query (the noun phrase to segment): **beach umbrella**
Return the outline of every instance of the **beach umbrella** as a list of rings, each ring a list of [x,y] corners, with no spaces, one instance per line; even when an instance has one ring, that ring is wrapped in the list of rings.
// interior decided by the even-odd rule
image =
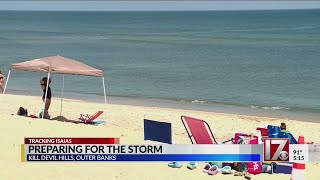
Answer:
[[[102,70],[97,69],[78,61],[57,55],[58,56],[53,56],[40,58],[22,62],[18,63],[12,64],[8,74],[8,77],[6,81],[4,89],[3,94],[5,93],[8,81],[12,70],[26,71],[35,72],[44,72],[48,73],[47,78],[49,79],[51,74],[62,74],[63,76],[62,97],[61,99],[60,116],[62,112],[62,106],[64,86],[64,75],[77,75],[88,76],[101,77],[102,81],[104,96],[104,100],[106,105],[106,92],[104,75]],[[46,87],[44,107],[47,99],[48,87],[49,83],[48,82]],[[41,116],[44,117],[44,111]]]

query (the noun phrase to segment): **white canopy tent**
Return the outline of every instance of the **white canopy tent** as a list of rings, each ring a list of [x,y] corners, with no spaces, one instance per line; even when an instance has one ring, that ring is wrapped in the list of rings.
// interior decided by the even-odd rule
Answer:
[[[26,71],[37,72],[48,72],[47,78],[49,79],[51,74],[63,74],[62,87],[62,92],[60,112],[60,117],[62,112],[62,107],[64,87],[64,74],[73,75],[79,75],[88,76],[101,77],[103,86],[104,100],[106,105],[106,94],[105,81],[102,70],[96,69],[92,67],[78,61],[67,58],[60,56],[49,56],[51,57],[46,57],[32,60],[19,63],[12,64],[8,74],[3,93],[4,95],[6,90],[10,75],[12,70]],[[45,94],[44,109],[43,107],[42,119],[44,116],[44,112],[47,96],[49,82],[47,85]]]

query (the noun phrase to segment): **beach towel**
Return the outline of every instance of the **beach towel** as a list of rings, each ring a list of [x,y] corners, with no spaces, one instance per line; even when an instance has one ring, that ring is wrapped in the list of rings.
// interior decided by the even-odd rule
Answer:
[[[262,164],[259,162],[248,162],[247,165],[247,169],[250,174],[256,175],[261,173],[262,169]]]
[[[106,121],[101,121],[103,120],[99,121],[95,121],[89,122],[86,124],[97,125],[102,125],[106,124]]]
[[[34,115],[30,115],[27,117],[34,118],[38,118],[38,117]]]

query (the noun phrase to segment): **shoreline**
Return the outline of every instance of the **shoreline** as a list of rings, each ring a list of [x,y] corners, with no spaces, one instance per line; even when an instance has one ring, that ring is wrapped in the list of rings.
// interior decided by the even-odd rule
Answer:
[[[145,179],[146,176],[157,179],[172,179],[172,177],[179,175],[179,179],[184,179],[188,178],[197,179],[212,179],[212,176],[203,173],[201,169],[204,167],[204,163],[197,163],[198,168],[192,171],[188,170],[185,166],[179,169],[169,168],[166,162],[160,163],[144,162],[136,163],[132,166],[125,166],[121,163],[59,163],[59,166],[49,163],[21,163],[21,149],[20,145],[25,137],[113,137],[120,138],[120,144],[154,144],[154,142],[144,140],[144,126],[143,121],[145,113],[152,114],[159,114],[165,117],[150,116],[146,118],[152,120],[168,122],[172,124],[172,141],[178,144],[191,144],[190,140],[182,123],[180,117],[183,115],[205,120],[210,126],[217,141],[219,142],[227,140],[234,136],[234,133],[252,133],[257,127],[270,124],[274,125],[278,125],[282,122],[286,123],[289,131],[296,137],[303,135],[306,141],[312,141],[318,144],[319,140],[315,134],[319,134],[320,124],[316,123],[282,119],[276,119],[257,116],[244,116],[232,114],[204,112],[192,110],[182,110],[166,108],[149,107],[129,105],[123,105],[95,103],[77,100],[66,99],[63,104],[62,120],[55,118],[51,120],[36,119],[14,115],[20,106],[27,108],[30,114],[36,113],[43,104],[42,100],[37,96],[26,96],[6,94],[0,96],[0,117],[4,124],[0,128],[3,139],[3,145],[0,151],[0,158],[5,166],[0,166],[0,176],[6,179],[20,178],[29,179],[34,179],[34,171],[41,167],[41,173],[36,174],[39,179],[100,179],[107,177],[111,179]],[[81,113],[93,114],[99,110],[106,111],[96,121],[105,121],[105,123],[97,126],[75,123]],[[306,168],[306,173],[307,179],[319,179],[319,163],[307,163]],[[255,180],[265,180],[269,179],[278,180],[288,179],[291,175],[281,174],[259,174],[254,177]],[[49,111],[52,117],[59,117],[60,109],[60,100],[54,97]],[[228,179],[232,180],[239,179],[239,177],[218,174],[214,176],[218,179]],[[82,170],[89,167],[92,169],[92,174]],[[154,175],[160,172],[166,172],[166,174],[155,177]],[[67,172],[52,175],[52,172]],[[11,173],[20,171],[18,174]]]
[[[222,104],[222,103],[212,104],[184,101],[165,99],[134,97],[107,96],[107,104],[114,105],[121,105],[134,106],[148,108],[152,108],[171,109],[183,111],[210,113],[227,114],[239,116],[260,117],[272,119],[279,119],[292,120],[306,122],[312,122],[319,123],[320,113],[300,112],[295,112],[289,111],[285,109],[267,109],[253,108],[245,106],[239,106]],[[69,101],[85,103],[93,103],[104,104],[104,100],[99,95],[91,94],[73,93],[67,92],[63,93],[67,96],[63,98],[63,101]],[[10,95],[27,96],[31,96],[35,98],[39,98],[33,93],[30,95],[26,95],[19,93],[7,93]],[[60,102],[61,94],[54,98],[52,98]]]

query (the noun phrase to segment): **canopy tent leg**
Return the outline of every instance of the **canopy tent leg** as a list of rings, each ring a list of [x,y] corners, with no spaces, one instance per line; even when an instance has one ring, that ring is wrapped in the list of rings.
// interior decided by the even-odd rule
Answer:
[[[60,112],[60,117],[62,114],[62,103],[63,105],[62,101],[63,103],[64,91],[64,75],[63,73],[62,80],[62,92],[61,97],[62,95],[61,99],[61,103]]]
[[[8,77],[7,77],[4,89],[2,93],[5,94],[6,89],[9,78],[11,73],[11,68],[8,73]]]
[[[106,99],[106,94],[105,81],[104,76],[102,76],[103,87],[104,95],[105,106],[104,107],[106,111],[107,100]],[[105,119],[107,116],[105,112],[105,114]]]
[[[105,81],[104,77],[102,77],[103,85],[104,97],[105,105],[107,103],[106,98],[106,94]]]
[[[45,94],[44,107],[42,113],[42,120],[44,117],[45,107],[47,99],[47,95],[49,83],[50,74],[50,70],[48,73],[47,80],[46,90]]]

